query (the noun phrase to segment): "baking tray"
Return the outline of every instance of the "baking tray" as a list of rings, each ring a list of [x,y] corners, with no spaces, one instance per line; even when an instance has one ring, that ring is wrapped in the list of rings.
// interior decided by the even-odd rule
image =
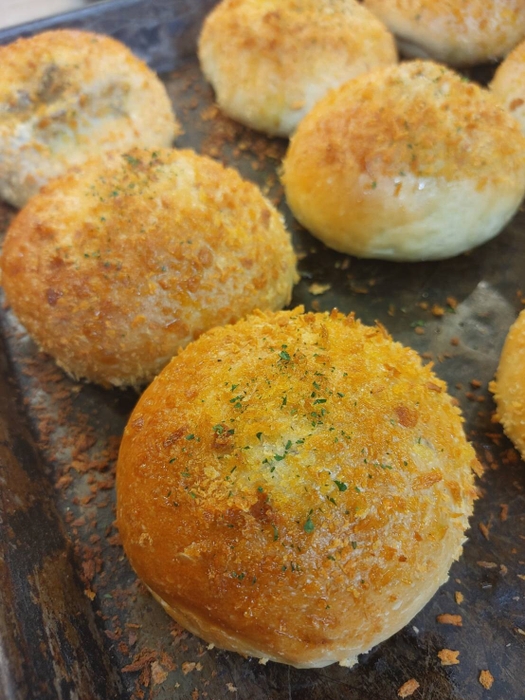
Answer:
[[[397,340],[416,349],[448,384],[465,415],[465,428],[485,469],[463,556],[452,567],[449,580],[404,630],[366,654],[352,670],[335,665],[320,670],[299,670],[271,662],[267,664],[209,647],[170,620],[137,580],[125,559],[114,522],[114,471],[120,435],[137,398],[136,392],[104,389],[70,380],[34,345],[5,304],[1,313],[0,362],[0,697],[8,699],[143,700],[214,699],[251,700],[394,700],[404,683],[414,678],[420,686],[411,697],[417,700],[525,700],[525,466],[493,417],[494,405],[488,390],[508,328],[523,307],[522,282],[525,278],[525,212],[521,210],[497,238],[474,251],[443,262],[410,263],[359,260],[327,249],[294,221],[285,203],[277,172],[288,142],[260,135],[225,118],[215,106],[211,89],[203,80],[193,52],[202,19],[214,2],[115,1],[1,32],[1,43],[54,26],[77,26],[116,35],[161,73],[185,132],[176,142],[233,166],[261,187],[283,212],[299,255],[300,278],[291,305],[303,304],[307,309],[353,311],[365,323],[381,322]],[[4,231],[15,212],[6,205],[0,206],[0,229]],[[448,649],[459,663],[444,665],[439,653]],[[486,81],[494,67],[482,67],[473,77]]]

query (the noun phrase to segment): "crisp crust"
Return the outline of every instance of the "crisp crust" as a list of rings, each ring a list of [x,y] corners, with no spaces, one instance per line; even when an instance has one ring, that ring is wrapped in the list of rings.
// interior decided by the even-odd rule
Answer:
[[[490,84],[490,88],[494,94],[510,112],[513,117],[517,119],[521,126],[523,134],[525,131],[525,41],[523,41],[509,54],[496,70],[493,80]]]
[[[480,244],[497,234],[517,209],[525,191],[525,141],[517,123],[489,92],[435,62],[417,60],[389,67],[361,76],[333,91],[316,105],[303,121],[293,137],[284,161],[283,181],[288,202],[295,216],[315,235],[335,249],[360,256],[413,260],[449,257]]]
[[[206,18],[199,41],[199,58],[203,72],[214,88],[219,106],[233,118],[254,128],[272,134],[288,136],[317,100],[330,89],[372,68],[397,62],[397,53],[393,37],[378,19],[354,0],[222,0]]]
[[[381,19],[396,36],[401,52],[408,56],[431,58],[456,66],[472,65],[501,58],[508,54],[525,36],[525,4],[520,0],[439,0],[364,0],[364,5]]]
[[[124,151],[135,145],[150,148],[169,146],[180,129],[174,116],[170,100],[162,83],[151,69],[125,46],[113,38],[84,31],[64,29],[45,32],[29,38],[22,38],[0,49],[0,197],[19,208],[50,178],[63,173],[68,166],[81,162],[98,150],[117,149]]]
[[[371,328],[337,312],[318,314],[295,311],[255,314],[235,325],[213,329],[183,350],[150,385],[140,399],[125,429],[117,466],[117,519],[125,551],[139,576],[177,620],[208,641],[225,648],[302,667],[323,666],[336,661],[346,664],[405,625],[447,578],[450,565],[460,554],[474,499],[472,470],[477,465],[473,449],[465,440],[460,416],[444,385],[413,351],[393,342],[382,327]]]
[[[288,304],[296,277],[295,256],[281,217],[254,184],[243,180],[237,172],[192,151],[134,149],[123,155],[111,152],[83,164],[45,186],[15,218],[6,235],[1,263],[3,284],[9,303],[34,339],[71,375],[107,385],[138,385],[150,380],[179,348],[215,324],[232,322],[256,308],[277,309]]]
[[[490,388],[494,395],[497,407],[496,418],[502,425],[506,434],[510,438],[521,454],[525,459],[525,315],[525,311],[522,311],[508,332],[501,354],[496,374],[495,381],[491,383]]]

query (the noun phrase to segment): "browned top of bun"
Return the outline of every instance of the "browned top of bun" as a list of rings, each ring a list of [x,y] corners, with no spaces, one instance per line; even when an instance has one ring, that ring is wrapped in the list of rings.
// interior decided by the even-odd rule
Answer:
[[[180,353],[144,392],[125,430],[117,468],[118,523],[127,555],[141,578],[181,622],[209,641],[239,651],[302,666],[348,661],[405,625],[447,577],[449,566],[460,551],[473,499],[471,467],[476,464],[474,452],[464,436],[459,414],[443,384],[412,350],[393,342],[382,327],[371,328],[341,314],[303,314],[298,311],[254,315],[244,321],[206,333]]]
[[[488,91],[444,66],[432,61],[415,60],[373,71],[348,82],[320,101],[303,121],[291,143],[287,159],[297,158],[296,151],[313,152],[323,166],[339,171],[352,166],[369,179],[370,189],[381,176],[402,177],[409,173],[421,178],[443,178],[449,181],[471,177],[479,181],[480,189],[490,182],[507,180],[509,171],[523,170],[524,157],[513,141],[521,145],[522,138],[515,122]]]
[[[2,282],[8,299],[18,317],[38,343],[71,375],[104,384],[137,385],[150,381],[179,348],[215,324],[232,322],[255,308],[276,309],[288,304],[295,279],[295,256],[281,216],[253,183],[243,180],[236,171],[188,150],[158,150],[134,149],[125,154],[110,153],[78,166],[42,189],[15,218],[6,236],[1,262]]]

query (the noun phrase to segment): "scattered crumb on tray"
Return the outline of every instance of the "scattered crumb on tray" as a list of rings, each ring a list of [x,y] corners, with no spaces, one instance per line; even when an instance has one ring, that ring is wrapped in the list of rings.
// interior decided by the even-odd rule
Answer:
[[[462,627],[462,623],[462,619],[461,615],[455,614],[444,613],[437,616],[437,622],[441,624],[445,624]]]
[[[479,681],[482,686],[487,690],[491,688],[494,682],[494,678],[489,670],[481,670],[479,677]]]
[[[421,685],[413,678],[405,682],[399,689],[397,693],[400,698],[405,698],[411,696]]]
[[[460,663],[458,657],[461,652],[453,650],[447,649],[442,649],[438,652],[438,656],[443,666],[456,665]]]
[[[481,521],[478,525],[479,529],[486,540],[490,540],[490,524],[488,525],[482,522]]]
[[[321,295],[331,289],[331,284],[322,284],[314,282],[308,287],[308,291],[313,295]]]

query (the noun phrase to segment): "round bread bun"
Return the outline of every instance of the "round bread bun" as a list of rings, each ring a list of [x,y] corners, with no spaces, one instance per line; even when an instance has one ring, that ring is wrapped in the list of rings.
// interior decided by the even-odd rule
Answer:
[[[495,381],[491,383],[490,388],[494,395],[497,407],[495,418],[501,423],[506,434],[525,459],[525,310],[519,314],[517,319],[511,327],[506,338],[499,361]]]
[[[525,40],[519,46],[514,49],[500,65],[496,71],[490,87],[493,93],[517,120],[520,124],[523,132],[525,133]]]
[[[29,38],[22,38],[0,49],[0,197],[16,207],[21,207],[48,180],[63,173],[70,165],[77,164],[101,150],[113,149],[124,151],[135,145],[151,148],[169,146],[179,131],[166,90],[154,72],[118,40],[84,31],[61,29],[42,33]]]
[[[151,380],[179,349],[207,329],[222,323],[231,323],[256,308],[277,309],[289,303],[296,276],[295,255],[280,215],[254,184],[243,180],[237,172],[189,150],[148,150],[136,148],[125,154],[107,153],[74,168],[41,189],[16,216],[7,233],[1,261],[2,283],[9,303],[34,340],[70,375],[106,385],[141,385]]]
[[[477,467],[473,448],[465,439],[459,412],[446,392],[446,386],[414,352],[393,341],[382,327],[368,327],[338,312],[305,314],[299,309],[274,313],[257,312],[235,325],[212,329],[177,355],[141,396],[125,430],[117,464],[117,517],[124,548],[135,571],[171,616],[193,633],[222,648],[299,667],[320,667],[336,662],[345,665],[406,625],[447,579],[450,566],[461,553],[474,496],[472,468]]]
[[[376,17],[354,0],[222,0],[207,17],[199,40],[198,53],[203,73],[214,88],[217,101],[221,109],[232,118],[255,129],[273,135],[288,136],[317,100],[330,89],[372,68],[397,62],[397,53],[393,37]]]
[[[496,235],[516,212],[525,191],[525,141],[518,124],[487,90],[461,79],[459,75],[439,64],[417,60],[378,70],[355,78],[323,98],[304,119],[292,139],[285,158],[282,178],[288,203],[294,215],[311,233],[336,250],[362,257],[412,261],[447,258],[479,245]]]
[[[386,24],[396,37],[399,49],[404,56],[430,58],[455,66],[468,66],[502,58],[525,37],[525,3],[521,0],[364,0],[364,5]]]

